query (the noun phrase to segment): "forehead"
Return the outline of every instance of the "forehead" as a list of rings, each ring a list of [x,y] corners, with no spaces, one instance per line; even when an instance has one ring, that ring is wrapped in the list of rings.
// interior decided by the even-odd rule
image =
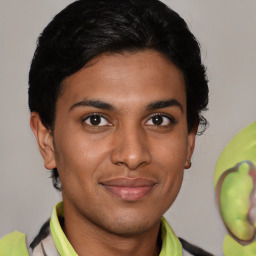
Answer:
[[[143,104],[149,101],[156,101],[165,98],[175,98],[185,104],[186,95],[183,74],[177,67],[161,54],[152,50],[147,50],[134,53],[110,54],[105,54],[93,59],[83,68],[74,74],[64,80],[63,85],[62,93],[59,98],[59,101],[74,102],[84,98],[103,99],[107,102],[119,104],[132,101]]]

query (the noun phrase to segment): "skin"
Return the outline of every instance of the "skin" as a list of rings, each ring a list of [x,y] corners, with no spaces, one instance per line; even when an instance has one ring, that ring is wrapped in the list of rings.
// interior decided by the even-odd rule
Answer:
[[[174,65],[159,53],[152,50],[146,50],[134,53],[112,54],[107,54],[100,56],[89,63],[81,70],[64,80],[62,91],[56,103],[56,117],[53,134],[43,126],[37,113],[31,113],[31,126],[36,138],[47,169],[58,168],[61,181],[65,215],[64,232],[77,253],[83,255],[159,255],[160,246],[157,242],[161,217],[174,201],[179,191],[182,181],[184,168],[188,167],[186,161],[191,158],[194,147],[196,129],[188,134],[186,116],[186,96],[183,75]]]

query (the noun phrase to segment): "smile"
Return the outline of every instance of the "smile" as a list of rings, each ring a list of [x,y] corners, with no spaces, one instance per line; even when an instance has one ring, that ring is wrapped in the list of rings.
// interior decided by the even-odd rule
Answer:
[[[122,200],[127,201],[135,201],[139,200],[143,198],[150,193],[157,183],[151,180],[146,179],[142,178],[133,179],[129,178],[115,178],[117,179],[108,180],[101,183],[101,184],[106,190],[108,192],[114,196]]]

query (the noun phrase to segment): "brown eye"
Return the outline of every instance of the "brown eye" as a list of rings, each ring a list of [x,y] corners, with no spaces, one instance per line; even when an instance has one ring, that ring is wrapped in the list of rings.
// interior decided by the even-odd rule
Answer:
[[[105,118],[100,115],[96,114],[94,114],[89,116],[85,119],[85,123],[88,125],[93,126],[107,126],[111,124],[105,119]]]
[[[157,116],[152,117],[152,123],[155,125],[161,125],[163,122],[163,117],[159,115]]]
[[[170,116],[170,117],[166,115],[158,114],[156,114],[152,116],[151,117],[146,123],[146,125],[151,126],[169,126],[173,124],[175,124],[175,120]]]

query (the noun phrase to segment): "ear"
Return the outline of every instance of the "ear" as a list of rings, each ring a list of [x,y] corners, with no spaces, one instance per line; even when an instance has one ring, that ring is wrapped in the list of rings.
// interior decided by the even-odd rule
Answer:
[[[53,143],[53,138],[51,132],[51,130],[45,127],[41,120],[38,113],[34,112],[31,113],[30,121],[30,125],[33,132],[36,138],[40,152],[43,158],[45,168],[50,170],[54,168],[56,168],[55,155]]]
[[[189,169],[191,166],[191,159],[194,151],[195,145],[195,139],[197,132],[198,127],[196,126],[188,135],[188,144],[186,160],[185,165],[185,169]]]

